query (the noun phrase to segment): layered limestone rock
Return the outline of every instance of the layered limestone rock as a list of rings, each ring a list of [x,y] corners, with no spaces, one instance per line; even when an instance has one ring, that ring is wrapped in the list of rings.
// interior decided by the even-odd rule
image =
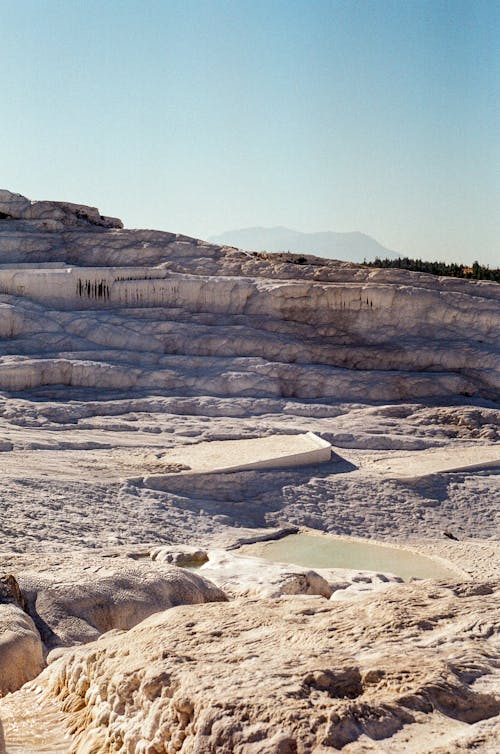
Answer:
[[[37,679],[47,698],[59,700],[75,738],[69,751],[103,754],[110,752],[216,754],[323,754],[340,750],[347,754],[413,751],[452,754],[472,746],[485,754],[493,754],[497,741],[500,699],[495,692],[494,636],[498,595],[493,586],[424,584],[394,586],[381,596],[373,595],[356,602],[335,604],[319,597],[235,601],[223,604],[180,607],[150,617],[124,635],[104,637],[98,642],[66,653]]]
[[[499,703],[493,692],[497,593],[483,581],[499,573],[493,512],[498,495],[498,477],[484,465],[498,436],[498,412],[486,399],[498,397],[499,286],[392,270],[382,270],[284,254],[249,254],[171,233],[122,229],[120,221],[102,217],[97,209],[63,202],[33,202],[19,195],[0,192],[0,484],[4,501],[1,567],[20,581],[7,583],[0,615],[0,690],[12,690],[50,663],[40,676],[0,701],[8,752],[133,753],[320,754],[341,749],[347,754],[496,752]],[[280,565],[220,550],[304,525],[340,534],[414,541],[429,556],[448,559],[469,583],[395,585],[388,575]],[[312,431],[335,446],[335,462],[308,466],[213,473],[184,474],[197,451],[192,444],[299,434]],[[430,478],[412,472],[441,447],[457,458],[478,456],[481,470],[432,463]],[[412,476],[387,476],[394,460]]]
[[[148,559],[144,563],[131,561],[125,558],[104,558],[94,555],[86,564],[84,555],[76,555],[59,562],[53,557],[49,566],[32,569],[21,569],[16,575],[27,604],[27,611],[33,616],[47,649],[92,641],[107,631],[129,629],[151,614],[181,604],[197,604],[209,601],[224,601],[228,598],[221,590],[198,574],[188,572],[167,564],[152,564]]]
[[[121,223],[102,217],[96,209],[62,202],[31,202],[23,196],[0,192],[0,388],[14,391],[53,385],[124,390],[183,390],[190,394],[384,400],[455,395],[497,397],[500,387],[497,352],[500,328],[500,287],[494,283],[448,279],[398,270],[377,270],[310,257],[307,264],[299,264],[293,255],[250,254],[171,233],[121,229]]]
[[[0,578],[0,696],[18,689],[26,682],[36,677],[44,667],[43,648],[40,636],[31,617],[25,611],[25,602],[16,579],[9,575]],[[0,725],[0,754],[2,750],[3,739]]]
[[[0,578],[0,695],[18,689],[26,682],[36,677],[45,665],[45,657],[49,651],[95,640],[103,633],[114,630],[126,631],[153,613],[182,604],[197,604],[210,601],[226,601],[227,597],[219,588],[200,575],[182,570],[160,559],[154,564],[147,557],[142,564],[121,556],[107,557],[76,553],[61,559],[54,555],[46,557],[37,568],[27,568],[20,563],[15,578],[11,575]]]
[[[13,193],[7,190],[0,190],[0,220],[13,220],[30,221],[28,228],[38,228],[51,231],[63,230],[67,227],[83,227],[88,224],[104,228],[120,228],[124,227],[119,219],[102,216],[97,208],[68,202],[48,201],[32,201],[20,194]]]

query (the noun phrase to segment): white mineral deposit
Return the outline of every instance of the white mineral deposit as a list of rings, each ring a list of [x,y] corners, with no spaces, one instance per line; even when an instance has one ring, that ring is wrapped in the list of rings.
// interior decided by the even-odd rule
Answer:
[[[127,229],[95,208],[63,201],[35,201],[3,189],[0,193],[0,484],[2,501],[0,607],[0,751],[17,754],[453,754],[498,752],[500,701],[498,693],[499,513],[500,287],[496,282],[457,279],[289,254],[250,253],[169,232]],[[371,550],[394,556],[395,569],[366,566]],[[329,547],[341,560],[328,562]]]

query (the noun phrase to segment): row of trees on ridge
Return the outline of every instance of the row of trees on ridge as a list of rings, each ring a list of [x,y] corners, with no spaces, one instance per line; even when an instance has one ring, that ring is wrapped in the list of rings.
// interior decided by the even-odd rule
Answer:
[[[482,265],[475,261],[470,267],[462,264],[452,263],[448,263],[437,261],[427,261],[419,259],[413,259],[406,257],[402,257],[394,259],[387,258],[381,259],[377,257],[373,262],[369,262],[363,261],[365,265],[378,268],[396,268],[428,273],[436,275],[479,280],[492,280],[500,283],[500,269],[491,269],[487,266]]]

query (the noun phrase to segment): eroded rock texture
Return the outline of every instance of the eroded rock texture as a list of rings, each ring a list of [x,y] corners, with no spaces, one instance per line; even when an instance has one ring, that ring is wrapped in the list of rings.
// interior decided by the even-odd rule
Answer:
[[[35,566],[16,568],[16,578],[10,575],[0,578],[0,695],[18,690],[23,684],[37,676],[45,666],[47,653],[58,654],[62,648],[95,640],[103,633],[114,630],[123,631],[131,628],[151,614],[182,604],[197,604],[209,601],[224,601],[228,598],[219,588],[201,576],[164,563],[136,562],[125,557],[90,557],[84,553],[60,559],[47,557]]]
[[[72,751],[99,754],[110,752],[209,754],[324,754],[338,750],[348,753],[375,752],[459,752],[473,739],[485,754],[495,750],[500,699],[494,692],[494,635],[497,624],[498,593],[492,585],[438,585],[428,582],[421,585],[399,585],[358,602],[334,604],[318,597],[243,601],[172,609],[149,618],[124,635],[107,637],[68,654],[52,665],[39,679],[64,707],[75,735]]]
[[[444,279],[402,271],[376,270],[310,257],[302,264],[292,255],[253,255],[170,233],[122,229],[120,221],[101,216],[97,209],[63,202],[32,202],[21,196],[0,191],[0,491],[2,499],[2,569],[18,579],[20,591],[7,583],[0,611],[0,684],[5,691],[36,675],[49,649],[48,666],[36,680],[0,700],[8,751],[90,754],[211,754],[323,754],[341,749],[347,754],[447,754],[471,750],[495,754],[499,704],[493,693],[497,594],[485,580],[498,574],[495,515],[500,488],[490,461],[498,430],[498,358],[500,288],[496,284]],[[392,584],[388,578],[367,580],[368,593],[331,572],[237,560],[220,551],[202,569],[219,587],[171,565],[201,565],[215,549],[265,536],[265,531],[304,525],[340,534],[418,541],[428,555],[449,558],[469,582],[462,585]],[[335,445],[335,458],[323,466],[198,475],[189,472],[189,446],[196,442],[300,433],[313,430]],[[464,456],[488,446],[487,467],[419,476],[419,464],[439,448]],[[412,471],[409,479],[389,475],[393,457]],[[171,448],[182,449],[178,464],[162,461]],[[8,677],[11,668],[31,668],[24,676]]]
[[[43,648],[40,636],[31,617],[25,612],[26,604],[18,583],[11,574],[0,578],[0,696],[6,693],[15,691],[28,681],[36,677],[44,667]],[[0,725],[0,754],[2,750],[2,734]]]
[[[17,390],[57,384],[115,390],[148,389],[210,395],[391,400],[418,397],[461,395],[498,396],[499,288],[495,283],[444,279],[398,270],[376,270],[310,257],[305,265],[292,255],[251,254],[174,234],[145,230],[122,230],[119,221],[102,217],[96,209],[59,202],[32,202],[3,190],[0,194],[0,389]]]
[[[213,584],[197,574],[190,573],[174,566],[135,563],[124,559],[107,559],[94,557],[86,564],[81,556],[47,568],[40,568],[20,571],[17,575],[27,602],[27,609],[36,622],[46,647],[68,646],[93,640],[103,633],[114,629],[127,630],[151,614],[181,604],[195,604],[213,600],[222,601],[227,600],[225,594]]]

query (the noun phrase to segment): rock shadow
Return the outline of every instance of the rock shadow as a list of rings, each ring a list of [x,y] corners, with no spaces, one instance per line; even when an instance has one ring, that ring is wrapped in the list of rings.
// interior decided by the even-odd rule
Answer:
[[[169,505],[211,516],[224,516],[230,525],[256,527],[267,526],[266,515],[280,510],[286,503],[283,491],[289,486],[297,487],[306,485],[313,479],[325,479],[334,474],[347,473],[357,468],[346,460],[342,459],[337,462],[333,461],[317,465],[300,467],[201,474],[156,475],[143,478],[143,488],[165,493]]]
[[[451,480],[448,474],[439,474],[431,475],[417,479],[408,481],[407,480],[399,482],[395,480],[398,486],[409,488],[425,500],[433,501],[437,504],[445,502],[449,496],[449,487]],[[458,481],[456,473],[453,481]]]

